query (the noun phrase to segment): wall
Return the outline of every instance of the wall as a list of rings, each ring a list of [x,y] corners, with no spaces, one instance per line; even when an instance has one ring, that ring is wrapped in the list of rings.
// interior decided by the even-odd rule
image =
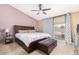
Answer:
[[[20,25],[31,26],[35,26],[36,28],[37,22],[37,21],[33,18],[29,16],[18,10],[14,8],[9,5],[5,4],[6,5],[3,4],[1,5],[0,6],[0,28],[6,29],[10,29],[11,33],[12,31],[12,26],[15,25]]]
[[[42,32],[43,32],[43,24],[42,20],[39,20],[37,24],[37,31]]]
[[[79,24],[78,20],[79,22],[79,12],[76,12],[71,14],[72,20],[72,37],[74,41],[77,37],[77,33],[76,31],[77,27],[77,24]]]
[[[54,17],[54,22],[57,24],[61,24],[65,23],[65,16],[57,16],[59,17]]]

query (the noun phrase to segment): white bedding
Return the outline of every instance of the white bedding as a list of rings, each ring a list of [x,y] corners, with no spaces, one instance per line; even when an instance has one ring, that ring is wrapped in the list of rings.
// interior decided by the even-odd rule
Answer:
[[[24,42],[27,47],[28,47],[31,42],[41,39],[46,37],[50,37],[52,36],[47,33],[42,33],[36,32],[34,33],[16,33],[15,37],[16,35],[16,39],[17,38],[23,42]]]

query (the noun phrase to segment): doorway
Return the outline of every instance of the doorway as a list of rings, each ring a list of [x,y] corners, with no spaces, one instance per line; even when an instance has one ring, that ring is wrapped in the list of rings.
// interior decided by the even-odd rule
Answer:
[[[65,16],[58,16],[54,18],[54,36],[56,40],[65,40]]]

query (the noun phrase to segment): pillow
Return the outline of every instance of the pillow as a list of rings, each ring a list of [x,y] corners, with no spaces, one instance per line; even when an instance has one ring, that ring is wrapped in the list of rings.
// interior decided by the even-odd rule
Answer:
[[[19,33],[28,33],[30,31],[26,30],[18,30]]]
[[[28,30],[29,33],[34,33],[36,31],[34,30]]]

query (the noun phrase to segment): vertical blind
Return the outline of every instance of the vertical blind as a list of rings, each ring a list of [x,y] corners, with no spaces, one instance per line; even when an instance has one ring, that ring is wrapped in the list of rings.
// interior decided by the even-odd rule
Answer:
[[[50,18],[43,19],[43,32],[48,33],[52,36],[53,39],[54,34],[53,36],[54,32],[54,22],[52,17]]]

